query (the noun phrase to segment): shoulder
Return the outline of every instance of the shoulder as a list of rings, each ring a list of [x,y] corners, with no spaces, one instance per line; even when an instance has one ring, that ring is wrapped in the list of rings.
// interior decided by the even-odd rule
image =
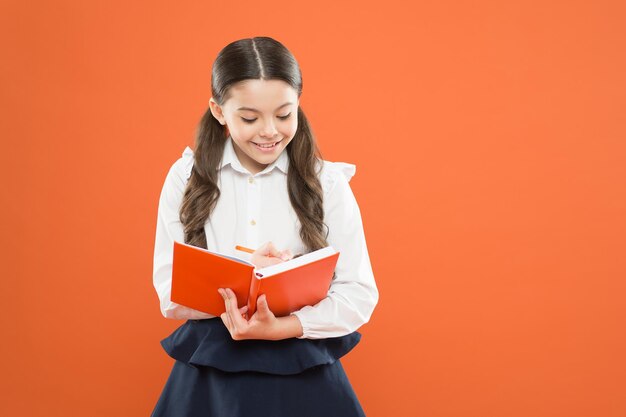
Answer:
[[[188,180],[191,175],[192,170],[194,161],[194,152],[188,145],[183,151],[181,155],[172,165],[169,172],[168,176],[172,176],[177,179],[184,182]]]
[[[320,175],[320,181],[325,194],[329,193],[340,183],[347,184],[356,173],[356,165],[344,162],[334,162],[323,160]]]
[[[163,184],[162,194],[169,198],[176,198],[184,192],[187,182],[191,175],[194,159],[194,154],[190,147],[186,147],[179,158],[173,162],[168,171]]]

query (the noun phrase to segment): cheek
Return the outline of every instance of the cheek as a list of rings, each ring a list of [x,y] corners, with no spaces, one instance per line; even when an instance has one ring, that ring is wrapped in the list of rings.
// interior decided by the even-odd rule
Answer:
[[[230,126],[229,129],[232,135],[240,138],[243,140],[245,140],[255,136],[256,130],[253,126],[243,123],[236,123]]]
[[[289,123],[285,125],[283,131],[285,134],[285,136],[289,136],[290,137],[294,136],[297,130],[298,125],[296,120],[295,122]]]

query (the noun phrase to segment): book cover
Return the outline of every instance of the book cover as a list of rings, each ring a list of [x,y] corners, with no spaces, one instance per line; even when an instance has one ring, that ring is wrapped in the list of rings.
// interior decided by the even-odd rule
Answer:
[[[266,294],[269,309],[278,317],[285,316],[307,305],[313,305],[325,298],[332,280],[339,253],[330,246],[275,265],[257,269],[253,264],[242,259],[222,254],[175,241],[174,246],[171,301],[217,316],[225,312],[224,299],[217,293],[218,288],[231,288],[236,295],[239,308],[248,305],[248,317],[252,316],[256,309],[257,298],[262,294]]]

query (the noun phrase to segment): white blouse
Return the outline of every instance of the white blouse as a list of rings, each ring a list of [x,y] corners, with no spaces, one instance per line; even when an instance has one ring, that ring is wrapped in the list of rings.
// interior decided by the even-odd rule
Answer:
[[[302,338],[313,339],[342,336],[354,331],[369,320],[379,297],[370,262],[359,207],[348,182],[355,173],[356,167],[352,164],[324,161],[320,179],[323,190],[324,223],[329,227],[328,243],[340,252],[333,280],[326,298],[313,306],[306,306],[292,314],[298,317],[303,328]],[[300,223],[289,199],[287,185],[288,155],[285,151],[261,172],[253,175],[241,165],[234,151],[230,137],[225,147],[218,178],[218,184],[221,194],[205,228],[208,249],[249,260],[251,255],[235,250],[236,244],[255,249],[267,241],[273,242],[278,250],[291,249],[293,254],[306,253],[305,247],[299,235]],[[184,242],[184,230],[179,218],[179,210],[187,181],[191,174],[194,161],[192,150],[187,146],[181,156],[171,167],[166,177],[160,196],[157,219],[154,258],[153,283],[160,300],[160,308],[164,317],[175,319],[202,319],[216,317],[170,301],[173,250],[173,241]]]

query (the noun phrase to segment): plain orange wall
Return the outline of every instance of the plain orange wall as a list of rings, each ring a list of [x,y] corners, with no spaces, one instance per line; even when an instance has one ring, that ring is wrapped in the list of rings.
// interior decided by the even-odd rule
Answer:
[[[371,322],[361,328],[362,342],[343,362],[368,416],[620,417],[626,415],[626,124],[626,7],[624,1],[449,1],[364,3],[360,2],[154,1],[2,1],[0,8],[0,88],[2,275],[1,416],[149,416],[173,364],[158,342],[182,323],[162,318],[151,279],[157,200],[167,170],[193,140],[196,124],[209,103],[211,65],[218,51],[229,42],[250,36],[272,36],[285,44],[300,61],[305,82],[301,104],[310,119],[325,159],[357,164],[357,173],[351,183],[361,207],[370,254],[381,297]]]

